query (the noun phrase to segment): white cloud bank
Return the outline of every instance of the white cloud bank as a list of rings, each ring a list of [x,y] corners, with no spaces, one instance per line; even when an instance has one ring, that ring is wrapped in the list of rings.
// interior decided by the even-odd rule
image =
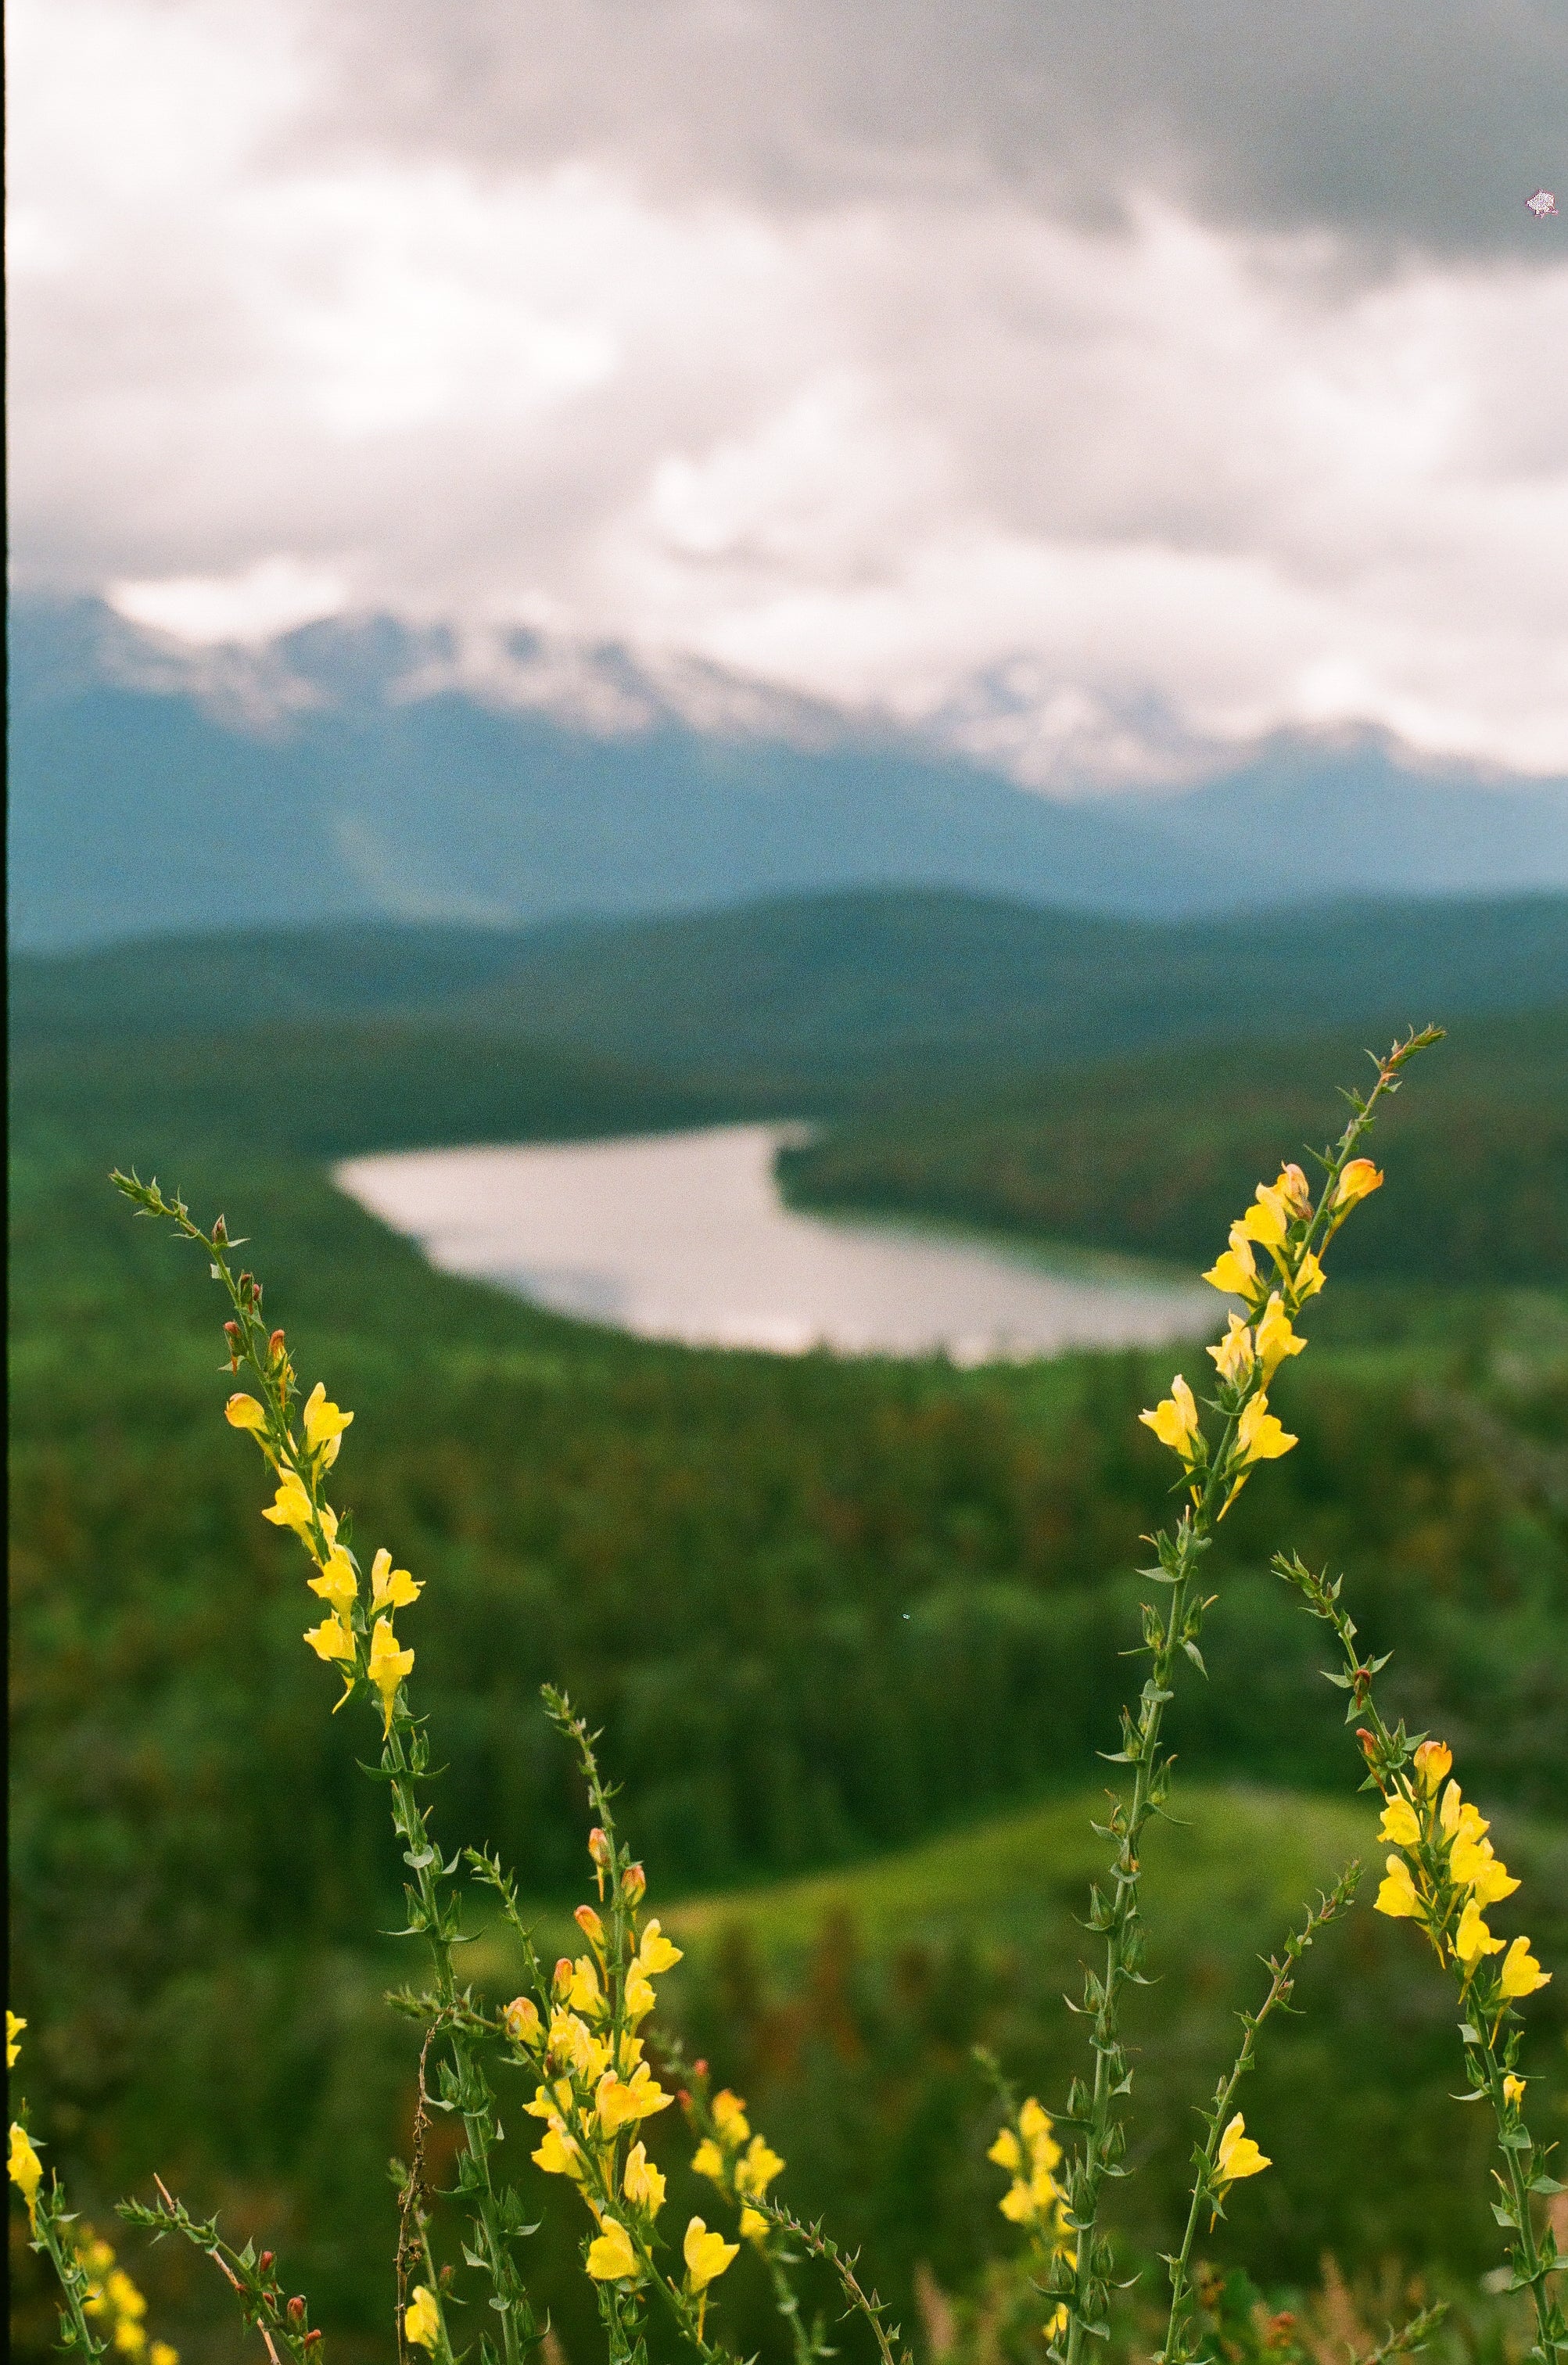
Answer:
[[[1170,777],[1201,747],[1294,724],[1375,723],[1423,750],[1538,773],[1568,771],[1568,266],[1561,221],[1529,225],[1516,242],[1439,240],[1375,255],[1340,222],[1223,218],[1167,173],[1095,210],[1004,173],[872,166],[780,197],[745,174],[655,171],[617,111],[505,148],[491,117],[420,118],[382,58],[389,96],[353,85],[330,15],[224,0],[15,0],[11,11],[13,541],[22,587],[111,592],[126,614],[192,639],[259,639],[314,614],[369,606],[475,623],[509,620],[725,667],[783,689],[935,725],[1045,786]]]

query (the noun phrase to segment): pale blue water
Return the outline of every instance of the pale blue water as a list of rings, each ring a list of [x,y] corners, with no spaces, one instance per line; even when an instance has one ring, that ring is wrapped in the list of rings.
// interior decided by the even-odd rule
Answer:
[[[1073,1345],[1156,1343],[1215,1335],[1225,1309],[1207,1287],[1079,1260],[1059,1269],[1036,1255],[885,1223],[823,1218],[784,1206],[772,1178],[773,1153],[791,1128],[743,1125],[687,1133],[578,1144],[443,1149],[361,1157],[337,1168],[339,1186],[398,1230],[417,1239],[438,1268],[490,1281],[558,1312],[689,1345],[914,1355],[942,1351],[963,1363],[1046,1356]]]

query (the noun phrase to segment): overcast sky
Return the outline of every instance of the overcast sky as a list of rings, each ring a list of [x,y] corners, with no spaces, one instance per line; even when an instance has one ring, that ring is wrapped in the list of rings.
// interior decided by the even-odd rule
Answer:
[[[1568,773],[1568,0],[12,0],[10,17],[13,559],[22,587],[108,592],[129,615],[195,637],[256,636],[334,610],[384,607],[478,627],[500,619],[700,658],[813,696],[932,721],[1043,784],[1168,777],[1198,749],[1285,724],[1374,722],[1431,754]],[[1538,220],[1523,201],[1544,184],[1563,210]]]

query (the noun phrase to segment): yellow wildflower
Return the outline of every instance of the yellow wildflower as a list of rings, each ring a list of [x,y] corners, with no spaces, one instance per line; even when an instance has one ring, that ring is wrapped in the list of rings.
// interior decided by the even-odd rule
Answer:
[[[663,1936],[658,1920],[649,1920],[644,1929],[636,1957],[636,1965],[645,1976],[653,1977],[666,1971],[683,1957],[683,1951]]]
[[[389,1731],[395,1695],[400,1684],[412,1669],[415,1660],[413,1648],[399,1651],[390,1620],[384,1617],[376,1620],[372,1633],[370,1653],[366,1670],[369,1679],[382,1694],[386,1726]]]
[[[1383,1186],[1384,1176],[1371,1160],[1363,1158],[1350,1160],[1342,1171],[1332,1205],[1338,1217],[1341,1216],[1361,1199]]]
[[[291,1527],[308,1543],[311,1542],[311,1530],[315,1517],[309,1494],[297,1474],[287,1470],[280,1479],[272,1506],[263,1507],[262,1516],[274,1525]],[[321,1523],[330,1541],[335,1540],[335,1522],[329,1512],[322,1510]]]
[[[1473,1898],[1465,1905],[1453,1943],[1453,1951],[1457,1959],[1468,1968],[1473,1968],[1483,1956],[1501,1952],[1505,1942],[1491,1933],[1477,1902]]]
[[[106,2286],[106,2295],[118,2315],[139,2319],[146,2314],[147,2301],[124,2270],[117,2269],[109,2274]]]
[[[264,1434],[267,1424],[266,1413],[262,1405],[246,1392],[241,1391],[230,1395],[225,1407],[225,1418],[238,1429]]]
[[[28,2024],[26,2019],[17,2015],[8,2008],[6,2012],[6,2065],[8,2069],[15,2066],[20,2050],[19,2040],[20,2034]]]
[[[307,1449],[314,1455],[319,1455],[323,1468],[330,1467],[340,1452],[342,1433],[353,1420],[353,1413],[343,1413],[338,1406],[326,1399],[324,1386],[319,1381],[304,1407],[303,1420]]]
[[[1298,1306],[1320,1292],[1325,1284],[1325,1275],[1318,1257],[1313,1251],[1306,1251],[1297,1260],[1291,1280],[1291,1292]]]
[[[1238,1295],[1249,1300],[1262,1295],[1258,1271],[1250,1241],[1241,1223],[1231,1226],[1227,1249],[1203,1278],[1224,1294]]]
[[[37,2197],[42,2176],[41,2163],[27,2132],[19,2124],[12,2122],[9,2134],[8,2169],[9,2180],[18,2187],[28,2208],[30,2225],[37,2232]]]
[[[742,2209],[739,2224],[739,2230],[743,2237],[759,2245],[765,2242],[769,2227],[769,2220],[755,2208],[748,2205]]]
[[[1177,1453],[1189,1468],[1195,1458],[1200,1433],[1197,1409],[1191,1389],[1180,1373],[1172,1379],[1171,1395],[1154,1409],[1139,1412],[1139,1422],[1150,1428],[1161,1443]]]
[[[1010,2172],[1016,2172],[1022,2166],[1022,2150],[1017,2137],[1011,2127],[1004,2126],[1001,2129],[987,2154],[989,2159]]]
[[[724,2088],[713,2098],[712,2114],[722,2140],[729,2147],[735,2147],[748,2137],[751,2131],[746,2118],[744,2100],[730,2090]]]
[[[655,2007],[655,1997],[652,1983],[634,1962],[628,1973],[624,1986],[623,2001],[627,2016],[634,2023],[645,2017]]]
[[[722,2186],[726,2177],[726,2166],[725,2156],[716,2142],[711,2137],[703,2137],[693,2156],[691,2165],[694,2171]]]
[[[1517,1936],[1508,1948],[1500,1969],[1501,1993],[1506,2000],[1517,2000],[1529,1995],[1550,1982],[1551,1975],[1544,1972],[1537,1959],[1530,1954],[1528,1938]]]
[[[1239,1464],[1244,1470],[1258,1461],[1279,1458],[1291,1450],[1298,1440],[1294,1435],[1285,1432],[1280,1420],[1268,1410],[1266,1395],[1260,1393],[1245,1404],[1237,1425],[1236,1442]]]
[[[1036,2213],[1036,2202],[1030,2183],[1020,2177],[1015,2180],[998,2205],[1001,2213],[1014,2223],[1027,2224]]]
[[[1515,2074],[1509,2073],[1503,2079],[1503,2092],[1506,2104],[1516,2108],[1522,2102],[1528,2081]]]
[[[179,2351],[171,2344],[162,2340],[155,2340],[151,2343],[148,2353],[149,2365],[179,2365]]]
[[[1456,1884],[1469,1886],[1475,1902],[1484,1908],[1498,1902],[1517,1891],[1520,1884],[1495,1855],[1488,1840],[1474,1844],[1462,1839],[1456,1842],[1450,1856],[1450,1871]]]
[[[546,2173],[564,2175],[578,2181],[582,2180],[585,2171],[579,2146],[567,2133],[560,2120],[553,2118],[540,2145],[532,2155],[533,2161]]]
[[[689,2288],[694,2292],[703,2292],[718,2276],[722,2275],[738,2254],[738,2244],[727,2244],[718,2233],[709,2231],[703,2220],[694,2215],[690,2220],[683,2240],[683,2254],[687,2268]]]
[[[1252,1333],[1241,1317],[1233,1310],[1228,1314],[1226,1334],[1218,1343],[1208,1348],[1207,1351],[1216,1365],[1220,1378],[1228,1384],[1235,1384],[1243,1380],[1250,1370],[1254,1358]]]
[[[1248,1209],[1241,1220],[1240,1228],[1248,1239],[1272,1249],[1284,1244],[1293,1213],[1284,1194],[1276,1188],[1260,1183],[1255,1190],[1255,1205]]]
[[[317,1627],[307,1631],[303,1637],[323,1661],[353,1663],[355,1653],[354,1636],[341,1614],[334,1612],[333,1616]]]
[[[1374,1910],[1391,1918],[1424,1919],[1423,1908],[1417,1893],[1409,1866],[1402,1856],[1391,1854],[1386,1860],[1387,1876],[1381,1885],[1374,1904]]]
[[[434,2296],[430,2288],[421,2284],[415,2287],[404,2315],[404,2334],[409,2342],[421,2346],[433,2352],[440,2344],[441,2327],[439,2312]]]
[[[656,2214],[665,2199],[666,2180],[662,2171],[648,2160],[644,2144],[640,2140],[631,2148],[623,2171],[622,2187],[626,2198],[636,2206],[643,2207]]]
[[[734,2180],[738,2193],[754,2200],[765,2193],[767,2186],[785,2167],[783,2158],[770,2148],[762,2135],[754,2135],[744,2157],[737,2162]]]
[[[603,2222],[602,2232],[589,2245],[585,2270],[591,2279],[601,2281],[627,2281],[638,2273],[638,2261],[631,2238],[626,2229],[614,2220],[606,2218]]]
[[[319,1574],[308,1581],[309,1589],[327,1600],[335,1611],[342,1615],[349,1610],[357,1598],[357,1579],[352,1560],[344,1548],[334,1543]]]
[[[596,2087],[595,2101],[599,2119],[606,2133],[613,2134],[622,2126],[667,2108],[673,2097],[657,2085],[645,2064],[640,2064],[629,2080],[622,2081],[615,2069],[606,2071]]]
[[[1303,1170],[1295,1162],[1289,1162],[1282,1168],[1274,1187],[1289,1205],[1292,1214],[1299,1219],[1305,1220],[1312,1215],[1312,1198],[1310,1186]]]
[[[511,2041],[537,2051],[543,2040],[543,2030],[539,2012],[532,2000],[524,1996],[520,1996],[504,2007],[502,2016],[507,2034]]]
[[[1019,2131],[1029,2146],[1032,2159],[1037,2169],[1042,2164],[1053,2168],[1061,2158],[1061,2146],[1053,2140],[1052,2121],[1036,2098],[1030,2097],[1025,2100],[1020,2110],[1018,2122]]]
[[[1451,1752],[1446,1743],[1428,1739],[1417,1747],[1414,1755],[1414,1769],[1428,1796],[1434,1795],[1451,1768],[1452,1759]]]
[[[574,2010],[590,2019],[603,2018],[608,2007],[600,1988],[596,1967],[590,1957],[583,1956],[576,1959],[567,2001]]]
[[[146,2334],[140,2324],[131,2316],[122,2315],[117,2322],[113,2337],[115,2348],[127,2356],[139,2357],[146,2346]]]
[[[396,1609],[409,1606],[418,1598],[423,1588],[422,1584],[412,1579],[409,1571],[392,1569],[390,1552],[382,1547],[375,1553],[372,1568],[372,1608],[375,1613],[387,1608]]]
[[[1282,1361],[1303,1352],[1307,1341],[1294,1332],[1277,1291],[1271,1294],[1267,1306],[1256,1325],[1256,1351],[1265,1387],[1270,1384]]]
[[[1222,2185],[1259,2173],[1271,2164],[1271,2159],[1262,2154],[1254,2140],[1246,2135],[1244,2117],[1238,2113],[1230,2121],[1221,2135],[1215,2164],[1217,2179]]]
[[[1381,1840],[1391,1841],[1403,1847],[1418,1845],[1421,1836],[1421,1824],[1412,1804],[1402,1796],[1396,1796],[1385,1803],[1377,1835]]]

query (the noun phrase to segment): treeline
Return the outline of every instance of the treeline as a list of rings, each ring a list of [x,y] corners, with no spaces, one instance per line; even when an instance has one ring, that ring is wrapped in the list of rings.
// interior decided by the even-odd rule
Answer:
[[[1258,1175],[1282,1155],[1324,1140],[1337,1083],[1368,1071],[1356,1039],[1347,1034],[1271,1048],[1239,1044],[1172,1050],[1093,1069],[1032,1075],[933,1103],[929,1098],[835,1124],[812,1144],[783,1153],[778,1166],[786,1192],[801,1205],[941,1217],[1037,1240],[1149,1254],[1190,1266],[1209,1261]],[[1339,1273],[1397,1276],[1441,1283],[1568,1282],[1568,1003],[1520,1015],[1461,1020],[1379,1129],[1379,1155],[1389,1158],[1390,1189],[1364,1208],[1335,1250]]]

